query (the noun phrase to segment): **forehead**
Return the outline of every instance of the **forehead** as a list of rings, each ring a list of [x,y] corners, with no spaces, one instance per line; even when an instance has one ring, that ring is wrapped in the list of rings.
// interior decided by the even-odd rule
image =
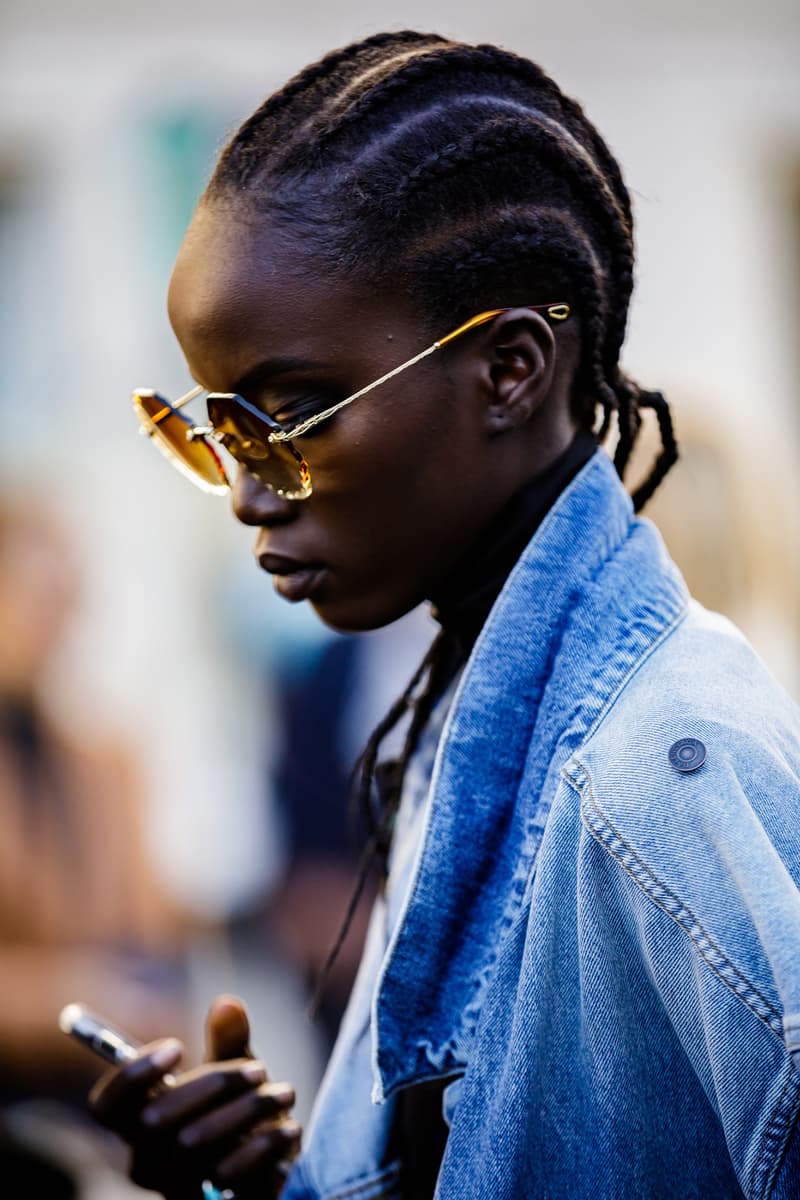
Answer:
[[[194,377],[213,390],[227,390],[261,360],[277,353],[320,361],[352,353],[355,345],[366,342],[406,340],[402,333],[418,323],[387,287],[341,279],[318,261],[303,243],[301,236],[277,227],[266,216],[219,207],[200,206],[181,246],[170,285],[168,303],[170,320]]]

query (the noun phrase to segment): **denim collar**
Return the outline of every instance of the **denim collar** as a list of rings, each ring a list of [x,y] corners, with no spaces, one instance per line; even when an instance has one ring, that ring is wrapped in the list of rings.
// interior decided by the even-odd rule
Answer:
[[[652,524],[634,517],[631,503],[604,451],[598,451],[558,498],[506,582],[467,663],[436,756],[424,839],[409,897],[385,959],[373,1005],[373,1099],[381,1101],[406,1084],[437,1075],[457,1074],[464,1070],[485,990],[491,980],[500,942],[520,910],[560,770],[657,639],[687,610],[687,590]]]

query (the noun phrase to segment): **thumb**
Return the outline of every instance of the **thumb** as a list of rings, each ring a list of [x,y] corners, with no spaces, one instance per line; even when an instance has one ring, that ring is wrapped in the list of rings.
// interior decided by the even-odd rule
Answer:
[[[221,995],[214,1000],[209,1010],[206,1020],[206,1061],[216,1061],[239,1058],[253,1058],[249,1043],[250,1029],[248,1015],[243,1002],[233,995]]]

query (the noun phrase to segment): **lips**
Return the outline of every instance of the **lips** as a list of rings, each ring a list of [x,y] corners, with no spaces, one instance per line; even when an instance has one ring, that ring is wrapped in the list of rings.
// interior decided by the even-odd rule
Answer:
[[[307,563],[271,553],[264,553],[257,556],[260,567],[273,576],[275,589],[281,596],[291,602],[298,602],[311,597],[317,589],[322,580],[326,568],[321,563]]]

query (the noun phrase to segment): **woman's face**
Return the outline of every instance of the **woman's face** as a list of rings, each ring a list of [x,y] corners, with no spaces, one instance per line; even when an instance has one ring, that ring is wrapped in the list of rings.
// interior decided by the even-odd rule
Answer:
[[[434,355],[355,402],[296,442],[310,467],[314,494],[302,502],[283,499],[240,469],[234,489],[233,509],[239,520],[258,529],[254,551],[261,566],[275,577],[275,589],[288,600],[308,599],[325,623],[342,630],[372,629],[392,621],[435,593],[459,558],[513,490],[485,424],[485,397],[461,365],[456,345]],[[175,267],[169,295],[170,318],[194,379],[210,390],[237,393],[288,426],[344,398],[424,349],[433,340],[420,317],[378,280],[368,285],[343,282],[319,270],[303,251],[301,238],[270,228],[266,218],[202,206],[191,225]]]

